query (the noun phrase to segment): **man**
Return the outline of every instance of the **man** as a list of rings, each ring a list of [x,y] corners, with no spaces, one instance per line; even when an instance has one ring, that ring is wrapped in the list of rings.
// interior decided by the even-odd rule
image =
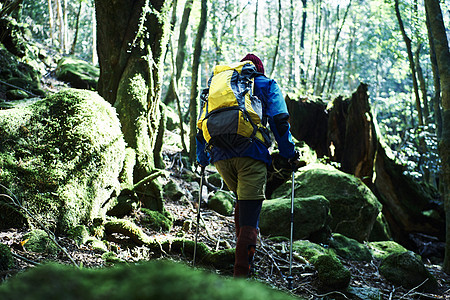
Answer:
[[[249,275],[256,247],[258,222],[263,200],[265,200],[265,192],[267,176],[267,167],[271,162],[271,157],[266,145],[258,139],[253,139],[244,145],[240,145],[232,149],[214,146],[206,153],[205,148],[206,142],[200,129],[197,138],[197,159],[199,164],[204,167],[211,163],[215,166],[230,190],[237,196],[237,201],[234,218],[237,238],[234,271],[234,277],[245,277]],[[295,150],[290,131],[289,116],[284,98],[279,87],[275,81],[266,77],[262,61],[255,54],[248,54],[241,61],[252,61],[259,75],[254,78],[254,90],[253,94],[261,100],[263,109],[263,114],[267,119],[279,148],[280,155],[289,160],[293,165],[299,159],[298,154]]]

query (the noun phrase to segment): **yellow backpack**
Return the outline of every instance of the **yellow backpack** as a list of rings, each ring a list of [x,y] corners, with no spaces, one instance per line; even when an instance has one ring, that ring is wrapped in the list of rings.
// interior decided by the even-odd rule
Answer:
[[[201,110],[197,123],[197,127],[203,131],[203,135],[207,143],[207,149],[211,146],[219,146],[226,149],[233,147],[245,146],[246,143],[250,142],[255,138],[259,140],[269,147],[271,142],[267,129],[265,126],[266,121],[263,117],[263,110],[261,100],[253,95],[253,85],[254,77],[259,75],[254,64],[250,61],[244,61],[226,65],[219,65],[214,68],[213,76],[209,80],[209,87],[203,90],[201,96]]]

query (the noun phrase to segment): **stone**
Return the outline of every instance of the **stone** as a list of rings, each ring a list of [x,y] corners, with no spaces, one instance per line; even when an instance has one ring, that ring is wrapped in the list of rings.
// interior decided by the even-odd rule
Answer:
[[[354,239],[348,238],[341,234],[335,233],[329,241],[330,250],[334,252],[337,255],[347,260],[366,262],[372,261],[372,255],[368,247],[360,243]]]
[[[333,218],[330,224],[331,232],[340,233],[350,238],[355,239],[360,242],[367,241],[377,217],[381,211],[382,205],[368,187],[359,179],[354,176],[345,173],[331,167],[318,164],[311,164],[301,173],[295,178],[295,197],[306,197],[318,195],[322,195],[329,201],[330,205],[331,214]],[[273,197],[284,197],[290,193],[290,182],[283,185],[273,193]]]
[[[232,215],[234,206],[234,199],[230,192],[223,191],[219,190],[208,200],[208,208],[217,212],[223,215],[228,216]]]
[[[58,63],[55,73],[56,77],[60,80],[69,83],[71,87],[75,88],[91,90],[95,90],[97,86],[97,83],[100,72],[99,68],[96,67],[90,64],[85,61],[71,57],[63,57]]]
[[[0,243],[0,271],[5,271],[11,269],[15,266],[15,262],[10,249],[7,245]]]
[[[329,205],[329,201],[324,197],[320,195],[302,198],[294,198],[294,240],[307,239],[319,232],[325,232],[328,237],[330,233],[329,226],[331,219]],[[281,236],[290,237],[290,225],[291,199],[283,198],[285,199],[277,199],[267,200],[263,202],[260,218],[260,222],[259,226],[262,234],[269,236]]]
[[[420,291],[433,292],[437,292],[437,282],[436,280],[425,267],[419,255],[416,254],[411,251],[404,252],[399,252],[391,254],[382,260],[379,268],[380,274],[386,278],[389,281],[397,285],[403,286],[404,288],[411,289],[416,288]]]
[[[0,187],[0,193],[7,194],[23,204],[34,217],[40,220],[47,229],[57,232],[64,232],[80,224],[86,225],[96,217],[102,217],[112,205],[111,195],[118,192],[120,187],[118,177],[122,167],[125,149],[125,144],[115,109],[96,93],[84,90],[66,89],[47,98],[16,107],[0,111],[0,181],[8,190]],[[0,214],[0,228],[20,227],[26,224],[33,228],[38,226],[29,216],[10,209],[1,209]]]
[[[24,243],[23,247],[28,251],[39,253],[43,253],[56,254],[61,250],[49,237],[47,233],[43,230],[39,229],[36,229],[31,231],[24,235],[23,240],[24,238]]]

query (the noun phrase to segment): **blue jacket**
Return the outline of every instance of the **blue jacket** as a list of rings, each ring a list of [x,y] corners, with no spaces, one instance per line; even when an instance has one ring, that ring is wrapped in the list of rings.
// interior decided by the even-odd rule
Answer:
[[[270,129],[273,133],[279,149],[280,155],[288,159],[294,157],[295,153],[294,145],[290,131],[289,116],[285,102],[281,91],[275,80],[262,76],[257,76],[254,80],[254,95],[258,97],[263,103],[263,113],[267,118]],[[206,166],[210,163],[235,157],[250,157],[264,162],[269,165],[271,162],[271,156],[266,146],[257,139],[254,139],[250,146],[243,149],[234,149],[237,151],[225,151],[218,147],[213,147],[209,153],[205,151],[206,142],[200,129],[197,135],[197,160],[201,165]]]

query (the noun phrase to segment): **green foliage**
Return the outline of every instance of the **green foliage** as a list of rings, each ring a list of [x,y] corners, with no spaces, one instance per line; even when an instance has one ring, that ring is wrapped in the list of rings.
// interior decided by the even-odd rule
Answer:
[[[0,243],[0,271],[5,271],[14,267],[16,265],[15,264],[11,251],[7,245],[3,244]]]
[[[226,300],[233,299],[270,299],[277,300],[294,298],[260,283],[243,280],[229,279],[199,270],[193,269],[181,264],[167,261],[155,261],[141,263],[134,265],[119,265],[111,268],[91,269],[77,269],[67,266],[51,264],[35,268],[22,274],[0,286],[0,299],[22,299],[26,300],[51,298],[78,299],[179,299],[193,300],[220,299]]]

